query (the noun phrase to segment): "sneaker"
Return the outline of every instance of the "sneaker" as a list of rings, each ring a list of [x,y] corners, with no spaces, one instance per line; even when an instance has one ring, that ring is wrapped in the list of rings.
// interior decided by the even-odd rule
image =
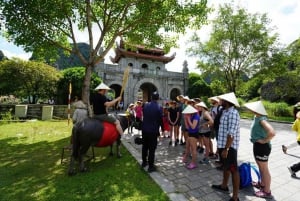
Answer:
[[[216,190],[221,191],[219,192],[224,192],[229,193],[229,188],[227,187],[224,188],[220,185],[212,185],[211,187]]]
[[[287,154],[287,147],[284,145],[282,145],[282,150],[284,154]]]
[[[201,164],[209,164],[209,162],[210,162],[208,158],[204,158],[200,161],[198,162]]]
[[[204,148],[202,147],[200,147],[198,152],[201,153],[205,152],[204,151]]]
[[[180,145],[183,145],[183,140],[180,140]]]
[[[143,168],[147,166],[148,164],[148,162],[142,162],[141,167]]]
[[[196,164],[192,163],[191,163],[186,167],[189,169],[193,169],[197,167]]]
[[[162,142],[160,140],[158,143],[158,146],[161,146],[162,144]]]
[[[172,145],[172,141],[170,141],[169,144],[170,147]]]
[[[210,159],[218,159],[218,155],[213,153],[210,153],[209,156]]]
[[[288,167],[288,169],[291,175],[291,177],[296,177],[296,173],[290,168],[292,167]]]
[[[231,197],[229,200],[230,201],[235,201],[234,198]],[[237,197],[237,201],[240,201],[239,197],[238,199]]]
[[[259,190],[261,191],[258,191],[254,193],[256,197],[265,198],[269,199],[273,198],[273,197],[270,191],[269,193],[268,193],[263,190]]]
[[[179,142],[178,138],[177,140],[176,138],[175,145],[176,146],[177,146]]]
[[[149,166],[148,171],[149,173],[157,171],[157,168],[154,166]]]

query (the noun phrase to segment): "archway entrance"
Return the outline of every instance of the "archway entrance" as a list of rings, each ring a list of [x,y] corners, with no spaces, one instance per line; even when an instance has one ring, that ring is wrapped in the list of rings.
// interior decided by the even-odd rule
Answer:
[[[157,87],[154,84],[150,83],[143,83],[140,87],[139,93],[140,92],[142,92],[142,98],[143,102],[147,102],[151,101],[151,94],[156,91],[157,91]]]
[[[170,100],[176,100],[176,97],[181,94],[179,90],[180,89],[175,88],[171,90],[170,95]]]

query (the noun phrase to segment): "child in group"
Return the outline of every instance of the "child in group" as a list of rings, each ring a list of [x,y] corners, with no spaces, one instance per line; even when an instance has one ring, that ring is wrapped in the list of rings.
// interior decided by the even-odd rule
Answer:
[[[178,127],[180,122],[179,121],[180,117],[179,110],[176,106],[176,101],[171,101],[170,104],[170,108],[169,106],[167,115],[171,139],[170,140],[169,145],[172,145],[172,141],[176,142],[175,143],[175,145],[176,147],[179,142],[178,136],[179,138]]]
[[[135,117],[136,119],[135,115],[136,117],[134,106],[135,106],[132,102],[128,107],[126,111],[126,113],[128,116],[128,120],[130,123],[129,127],[128,128],[128,133],[131,134],[133,133],[133,129],[135,122]]]
[[[168,108],[166,105],[163,109],[163,122],[164,132],[162,133],[163,137],[169,137],[170,128],[168,120]]]
[[[289,148],[300,145],[300,112],[299,110],[296,114],[296,119],[293,124],[292,126],[292,130],[297,132],[297,143],[294,143],[289,146]],[[296,171],[297,173],[300,169],[300,162],[298,163],[291,165],[293,166],[288,167],[288,169],[290,172],[292,177],[296,177]],[[287,147],[283,145],[282,146],[284,153],[286,153],[287,149]]]

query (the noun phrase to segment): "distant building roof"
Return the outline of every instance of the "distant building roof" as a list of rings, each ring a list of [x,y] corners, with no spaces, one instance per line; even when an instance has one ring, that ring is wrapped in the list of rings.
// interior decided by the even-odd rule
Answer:
[[[167,63],[171,61],[175,58],[176,54],[177,53],[175,53],[170,56],[165,56],[165,54],[163,50],[159,48],[146,48],[145,46],[139,45],[133,45],[131,46],[135,49],[133,50],[129,48],[125,49],[125,46],[123,41],[121,40],[120,44],[118,45],[117,43],[117,47],[115,50],[115,57],[110,57],[110,58],[113,63],[118,63],[121,58],[124,57],[142,58],[143,59],[158,61],[160,62]]]

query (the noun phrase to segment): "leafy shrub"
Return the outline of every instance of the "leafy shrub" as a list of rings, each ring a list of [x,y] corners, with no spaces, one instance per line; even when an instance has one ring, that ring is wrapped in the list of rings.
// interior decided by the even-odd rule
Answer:
[[[287,117],[292,116],[292,112],[290,107],[287,103],[283,102],[279,102],[273,103],[266,101],[263,102],[263,103],[267,111],[269,116],[272,117],[279,117],[279,116],[283,117]]]
[[[1,124],[5,124],[9,123],[9,121],[14,119],[13,115],[12,114],[12,108],[11,108],[6,112],[0,113],[0,117],[1,121],[0,122],[0,126]]]

